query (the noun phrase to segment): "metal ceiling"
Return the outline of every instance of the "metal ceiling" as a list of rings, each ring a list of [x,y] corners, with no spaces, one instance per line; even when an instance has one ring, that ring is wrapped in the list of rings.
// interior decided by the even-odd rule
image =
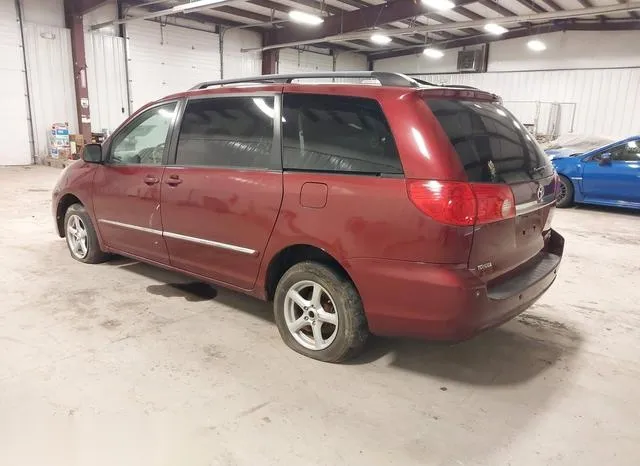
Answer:
[[[373,59],[410,54],[426,44],[443,48],[450,48],[562,30],[640,30],[640,0],[453,0],[455,7],[448,10],[434,10],[418,0],[220,0],[205,1],[167,0],[126,0],[120,2],[130,15],[122,21],[131,21],[133,17],[156,18],[176,16],[227,27],[243,26],[267,33],[263,50],[313,45],[319,47],[348,49],[364,53]],[[324,22],[315,28],[289,22],[288,14],[293,8],[325,17]],[[498,23],[507,28],[508,32],[499,36],[488,35],[482,28],[488,22]],[[388,45],[377,45],[368,40],[373,30],[394,38]]]

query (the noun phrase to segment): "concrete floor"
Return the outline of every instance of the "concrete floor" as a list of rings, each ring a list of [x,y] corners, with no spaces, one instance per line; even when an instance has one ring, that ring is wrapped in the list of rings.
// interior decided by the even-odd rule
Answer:
[[[3,466],[112,465],[377,465],[637,465],[640,457],[640,214],[584,208],[556,212],[555,227],[566,236],[566,256],[557,282],[534,308],[514,321],[463,344],[449,346],[417,341],[374,339],[363,357],[346,366],[324,364],[296,355],[281,342],[268,305],[236,293],[196,286],[192,293],[173,285],[190,280],[149,266],[120,259],[98,266],[83,265],[70,258],[64,241],[55,236],[49,211],[50,191],[60,171],[44,167],[0,169],[0,462]]]

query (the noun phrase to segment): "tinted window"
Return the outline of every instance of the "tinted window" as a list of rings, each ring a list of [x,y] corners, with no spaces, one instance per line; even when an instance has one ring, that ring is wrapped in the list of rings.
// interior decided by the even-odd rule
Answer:
[[[274,97],[225,97],[189,101],[184,114],[177,149],[177,164],[226,167],[264,168],[280,168],[280,162],[272,155],[273,137]]]
[[[633,140],[618,146],[610,150],[611,155],[611,159],[615,161],[627,161],[640,162],[640,141]]]
[[[457,153],[470,181],[474,182],[511,183],[543,178],[553,174],[552,166],[533,138],[516,118],[501,105],[489,102],[474,102],[440,99],[431,99],[426,102],[448,136]]]
[[[352,172],[370,174],[388,173],[401,174],[402,168],[390,130],[379,104],[375,100],[340,96],[289,94],[284,96],[283,124],[283,165],[285,169],[332,172]]]
[[[132,122],[122,131],[116,135],[111,146],[111,154],[109,162],[113,164],[121,164],[125,165],[132,164],[161,165],[168,133],[173,119],[176,106],[176,102],[152,108],[144,112]]]

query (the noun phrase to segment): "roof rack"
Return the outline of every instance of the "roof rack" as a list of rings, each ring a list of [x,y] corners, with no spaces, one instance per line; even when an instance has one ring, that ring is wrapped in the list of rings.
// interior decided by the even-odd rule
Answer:
[[[195,86],[190,90],[196,90],[205,89],[212,86],[221,86],[233,84],[268,83],[279,83],[286,84],[298,79],[339,78],[350,78],[373,79],[379,81],[382,86],[409,87],[420,87],[421,83],[416,80],[404,74],[392,72],[364,71],[356,71],[352,72],[328,72],[285,74],[265,75],[252,77],[238,78],[204,82]]]

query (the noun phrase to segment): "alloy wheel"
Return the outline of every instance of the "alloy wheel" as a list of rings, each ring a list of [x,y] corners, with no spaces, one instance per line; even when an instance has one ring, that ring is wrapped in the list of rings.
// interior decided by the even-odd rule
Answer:
[[[339,318],[334,300],[325,288],[313,281],[307,280],[298,282],[290,287],[285,297],[284,306],[284,317],[288,330],[298,343],[308,349],[317,351],[325,349],[332,344],[338,333]]]
[[[74,256],[80,259],[84,259],[88,253],[88,235],[86,227],[81,218],[77,215],[70,215],[67,221],[67,225],[66,236],[69,247]]]

